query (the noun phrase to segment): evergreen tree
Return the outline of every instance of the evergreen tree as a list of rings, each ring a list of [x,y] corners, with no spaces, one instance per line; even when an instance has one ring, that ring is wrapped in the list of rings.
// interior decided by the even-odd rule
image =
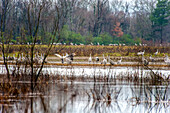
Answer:
[[[163,30],[164,26],[165,26],[167,25],[169,20],[168,21],[170,14],[170,2],[167,0],[158,0],[156,7],[152,13],[151,14],[150,18],[152,22],[153,33],[154,35],[157,31],[160,35],[161,44],[163,41]]]

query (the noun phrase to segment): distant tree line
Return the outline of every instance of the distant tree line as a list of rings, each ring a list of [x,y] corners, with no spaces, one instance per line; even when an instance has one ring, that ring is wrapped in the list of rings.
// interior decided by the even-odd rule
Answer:
[[[51,40],[49,37],[53,35],[54,25],[57,21],[57,33],[55,37],[54,42],[60,39],[61,43],[91,44],[91,43],[98,44],[123,43],[131,45],[131,44],[140,43],[147,41],[155,43],[170,43],[170,31],[169,33],[170,25],[169,21],[170,19],[170,2],[167,0],[135,0],[131,2],[124,2],[120,0],[0,0],[0,13],[1,43],[2,41],[2,36],[5,40],[4,44],[5,43],[13,42],[14,43],[28,43],[32,42],[32,38],[29,37],[36,35],[36,43],[49,44]],[[32,4],[30,8],[28,4]],[[30,31],[35,30],[35,33]],[[28,14],[28,7],[30,12]],[[58,17],[56,21],[55,17]],[[36,26],[38,23],[38,29]]]

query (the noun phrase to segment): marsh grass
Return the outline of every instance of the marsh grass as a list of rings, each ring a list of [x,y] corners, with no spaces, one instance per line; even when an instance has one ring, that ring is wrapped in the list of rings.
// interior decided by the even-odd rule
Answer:
[[[145,55],[149,57],[151,54],[154,57],[164,57],[166,53],[169,57],[170,55],[170,47],[166,46],[168,47],[158,46],[160,47],[148,46],[96,46],[86,45],[82,46],[78,45],[79,46],[63,45],[54,45],[49,55],[54,55],[56,53],[64,53],[68,52],[71,53],[76,53],[77,56],[90,56],[88,55],[92,54],[92,56],[101,56],[104,54],[102,53],[112,56],[137,56],[137,52],[145,50]],[[9,50],[9,54],[11,55],[15,53],[17,56],[17,54],[19,51],[24,52],[29,48],[31,48],[31,46],[29,45],[11,45],[11,48]],[[42,52],[47,50],[48,46],[49,45],[35,45],[35,51],[37,51]],[[158,48],[159,52],[158,55],[154,55]]]

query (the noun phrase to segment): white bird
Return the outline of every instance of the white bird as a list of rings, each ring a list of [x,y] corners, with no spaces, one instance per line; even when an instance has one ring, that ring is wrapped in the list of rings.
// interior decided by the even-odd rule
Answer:
[[[138,52],[137,55],[144,55],[145,51],[145,50],[142,52]]]
[[[104,56],[104,53],[103,56],[103,61],[100,63],[106,65],[107,64],[107,60]]]
[[[73,62],[73,58],[76,54],[75,53],[71,53],[70,56],[67,52],[66,55],[64,57],[66,60],[67,64],[71,64]]]
[[[117,64],[121,64],[122,60],[122,56],[120,59],[120,60],[117,61]]]
[[[33,62],[36,64],[39,64],[40,60],[39,62],[39,57],[38,53],[34,55],[36,56],[33,58]]]
[[[169,65],[170,65],[170,60],[168,56],[166,54],[166,57],[164,59],[165,63]]]
[[[139,42],[139,46],[142,46],[141,42],[140,44]]]
[[[21,57],[22,61],[25,61],[25,57],[23,56],[23,52]]]
[[[16,60],[15,55],[14,53],[12,57],[10,56],[7,57],[7,60]]]
[[[155,61],[153,57],[151,56],[149,57],[150,61],[154,62]]]
[[[71,58],[69,59],[73,61],[73,57],[77,54],[73,53],[70,54],[70,55],[66,53],[66,57],[67,57]]]
[[[67,64],[71,64],[72,62],[72,60],[66,57],[65,59],[66,59]]]
[[[66,56],[69,57],[69,55],[70,54],[66,53]]]
[[[148,60],[143,57],[145,56],[142,56],[142,64],[143,62],[144,66],[146,66],[150,63],[147,61]]]
[[[41,53],[41,56],[39,58],[39,63],[42,63],[44,59],[44,54]],[[45,63],[47,63],[47,57],[45,60]]]
[[[17,58],[16,59],[15,54],[13,54],[13,55],[14,60],[18,59]]]
[[[17,60],[18,63],[21,63],[22,61],[21,55],[19,53],[19,56]]]
[[[26,63],[26,59],[23,55],[23,53],[19,54],[19,56],[20,57],[16,58],[17,63],[21,64]]]
[[[158,53],[158,48],[157,51],[156,50],[155,55],[159,54]]]
[[[92,58],[90,53],[90,56],[88,60],[89,64],[90,63],[92,62]]]
[[[110,59],[110,56],[108,56],[108,60],[111,65],[115,65],[115,63],[113,62],[114,61]]]
[[[56,56],[60,58],[62,63],[64,63],[64,58],[68,57],[67,53],[65,57],[63,53],[63,56],[62,56],[59,54],[53,54]]]

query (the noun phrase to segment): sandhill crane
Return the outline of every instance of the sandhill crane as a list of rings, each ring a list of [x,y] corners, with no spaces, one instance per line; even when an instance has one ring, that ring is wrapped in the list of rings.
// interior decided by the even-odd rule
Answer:
[[[12,57],[10,56],[7,57],[7,60],[15,60],[15,55],[14,53]]]
[[[42,63],[44,58],[44,54],[41,53],[41,56],[39,58],[39,63]]]
[[[16,59],[15,54],[13,54],[13,60],[16,60],[17,58]]]
[[[30,55],[28,54],[26,54],[25,61],[25,62],[29,64],[31,61]]]
[[[22,63],[22,58],[20,54],[19,55],[17,59],[17,63],[20,64]]]
[[[38,51],[35,55],[35,57],[33,59],[33,63],[37,64],[41,64],[42,63],[44,58],[44,54],[41,53],[41,56],[38,55]],[[26,62],[30,63],[30,58],[31,60],[30,56],[25,57],[28,59],[25,59],[25,63]],[[44,63],[47,63],[47,59],[46,59]]]
[[[41,64],[43,61],[44,57],[41,52],[41,56],[38,57],[38,64]]]
[[[110,56],[108,56],[108,60],[111,65],[115,65],[115,63],[113,62],[114,61],[110,59]]]
[[[21,57],[22,62],[26,61],[25,60],[25,57],[24,56],[22,52]]]
[[[90,63],[92,62],[92,58],[90,53],[90,56],[88,60],[89,64]]]
[[[33,63],[38,64],[39,62],[39,58],[38,54],[35,54],[35,57],[33,59]]]
[[[75,59],[73,59],[76,54],[75,53],[71,53],[69,56],[66,52],[66,56],[70,58],[70,60],[74,61],[73,60]]]
[[[145,51],[145,50],[142,52],[138,52],[137,55],[144,55]]]
[[[62,56],[58,54],[53,54],[56,56],[60,58],[62,63],[64,63],[64,58],[68,57],[67,56],[67,54],[65,57],[63,53],[63,56]]]
[[[44,54],[41,53],[40,62],[42,63],[44,59]],[[47,57],[44,62],[45,63],[47,63]]]
[[[142,46],[141,42],[140,44],[139,42],[139,46]]]
[[[71,64],[73,60],[73,56],[76,54],[70,55],[67,53],[66,54],[66,59],[65,57],[67,64]],[[72,59],[72,60],[71,61],[71,59]]]
[[[66,57],[65,59],[66,59],[67,64],[71,64],[72,62],[72,60]]]
[[[99,57],[95,57],[96,62],[99,62]]]
[[[148,60],[143,57],[145,56],[142,56],[142,64],[143,62],[144,66],[146,66],[150,63],[147,61]]]
[[[103,61],[100,63],[106,65],[107,64],[107,60],[104,56],[104,53],[103,56]]]
[[[120,60],[117,61],[117,64],[121,64],[122,60],[122,56],[120,59]]]
[[[158,53],[158,48],[157,51],[156,50],[155,55],[159,54]]]
[[[154,62],[155,61],[153,57],[151,55],[149,58],[151,62]]]
[[[170,60],[168,56],[166,54],[166,57],[164,59],[165,63],[169,65],[170,65]]]

